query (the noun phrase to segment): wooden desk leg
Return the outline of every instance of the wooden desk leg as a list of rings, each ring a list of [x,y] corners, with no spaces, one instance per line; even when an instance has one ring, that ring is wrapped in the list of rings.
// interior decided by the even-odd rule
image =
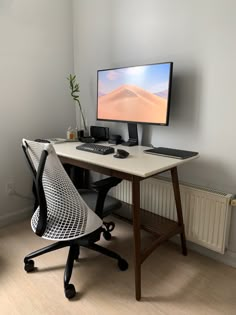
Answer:
[[[134,257],[135,279],[135,286],[136,300],[140,301],[141,297],[141,251],[140,230],[140,183],[138,179],[134,177],[132,183],[132,197],[133,219],[133,227],[134,249]]]
[[[177,211],[178,223],[181,227],[182,225],[182,232],[180,235],[181,239],[182,251],[183,255],[187,256],[187,249],[186,242],[185,231],[184,227],[182,210],[181,199],[180,194],[178,176],[177,169],[176,167],[172,169],[171,170],[172,181],[174,193],[176,206]]]

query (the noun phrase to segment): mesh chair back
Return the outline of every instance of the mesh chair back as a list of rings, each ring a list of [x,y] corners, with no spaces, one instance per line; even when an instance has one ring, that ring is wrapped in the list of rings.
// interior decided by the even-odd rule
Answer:
[[[47,215],[45,219],[46,225],[45,230],[42,236],[44,238],[52,240],[72,240],[84,236],[93,232],[102,226],[102,221],[88,206],[84,201],[76,189],[63,167],[53,148],[52,144],[36,142],[23,139],[23,145],[29,158],[28,161],[35,170],[35,174],[37,174],[43,152],[47,154],[42,176],[42,185],[46,203],[46,212],[44,208],[43,216]],[[36,233],[40,215],[42,215],[40,205],[33,215],[31,222],[32,229]]]

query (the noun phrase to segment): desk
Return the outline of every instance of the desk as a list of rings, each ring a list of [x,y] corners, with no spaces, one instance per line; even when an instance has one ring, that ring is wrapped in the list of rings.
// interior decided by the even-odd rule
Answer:
[[[183,255],[187,255],[187,251],[182,211],[177,170],[178,166],[197,158],[199,155],[183,160],[160,156],[146,154],[142,152],[149,147],[137,146],[124,148],[131,154],[125,159],[115,159],[112,154],[106,155],[100,155],[76,150],[77,143],[62,143],[54,145],[56,152],[62,163],[67,163],[104,174],[110,176],[121,178],[132,182],[132,199],[133,221],[134,257],[135,279],[135,292],[136,300],[141,300],[141,265],[144,261],[153,251],[162,242],[179,233],[181,238],[182,251]],[[153,219],[154,214],[150,214],[151,218],[149,221],[147,211],[140,210],[140,182],[148,177],[165,172],[170,170],[171,174],[177,212],[177,222],[155,215],[156,219]],[[140,236],[141,222],[141,213],[145,213],[145,223],[141,227],[157,236],[156,240],[147,248],[141,251],[141,240]],[[114,148],[120,148],[125,149],[119,145]],[[155,224],[154,228],[151,223]]]

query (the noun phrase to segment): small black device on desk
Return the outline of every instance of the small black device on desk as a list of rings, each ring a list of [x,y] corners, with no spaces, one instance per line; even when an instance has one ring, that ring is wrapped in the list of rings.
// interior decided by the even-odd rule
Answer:
[[[93,143],[84,143],[84,144],[77,146],[76,149],[79,150],[85,151],[98,154],[105,155],[110,154],[115,152],[114,148],[109,146],[101,145]]]
[[[90,133],[91,137],[95,138],[97,142],[98,141],[107,141],[109,138],[109,129],[108,127],[92,126],[90,128]]]
[[[121,143],[122,141],[122,139],[120,135],[110,135],[110,137],[108,141],[108,143],[115,144],[116,145]]]
[[[80,137],[79,140],[80,141],[84,143],[92,143],[96,142],[96,139],[94,137],[90,136],[85,136],[87,137]]]
[[[116,158],[120,158],[123,159],[129,156],[129,152],[126,151],[121,149],[117,149],[117,153],[113,156]]]
[[[107,127],[91,126],[90,129],[90,136],[83,136],[79,137],[79,140],[84,143],[93,143],[101,141],[107,141],[109,137],[109,128]]]
[[[157,148],[147,149],[149,150],[144,150],[144,153],[152,154],[156,155],[160,155],[164,156],[169,157],[180,159],[184,159],[192,157],[198,154],[198,152],[189,151],[176,149],[161,147],[155,147]]]
[[[45,139],[35,139],[36,142],[45,143],[50,143],[50,141]]]

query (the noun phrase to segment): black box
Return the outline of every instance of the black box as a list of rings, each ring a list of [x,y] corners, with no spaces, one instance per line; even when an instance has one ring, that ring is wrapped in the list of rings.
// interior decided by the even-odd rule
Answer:
[[[109,138],[109,128],[107,127],[101,127],[95,126],[91,126],[90,129],[90,134],[92,137],[96,139],[96,141],[107,141]]]
[[[117,144],[115,145],[122,143],[122,139],[120,135],[111,135],[108,141],[110,144]]]

